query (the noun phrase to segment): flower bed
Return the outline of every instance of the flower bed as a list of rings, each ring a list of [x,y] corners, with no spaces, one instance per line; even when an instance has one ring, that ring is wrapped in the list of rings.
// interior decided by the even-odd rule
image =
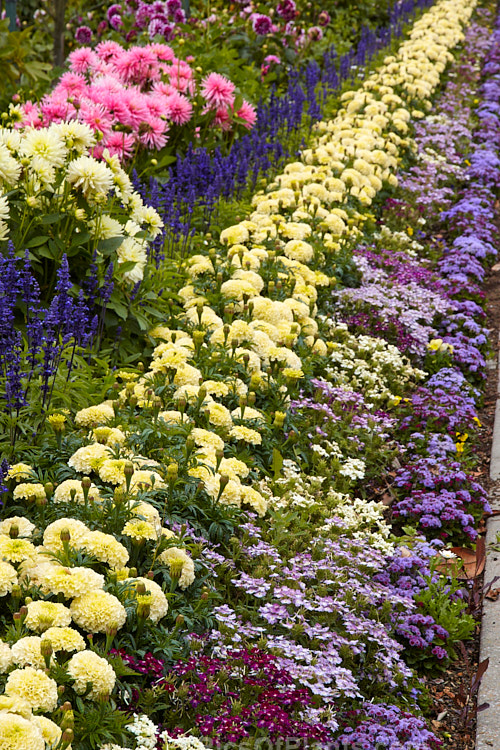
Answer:
[[[66,747],[76,733],[75,747],[197,747],[283,737],[342,743],[347,747],[439,747],[418,711],[419,683],[409,665],[444,663],[475,625],[464,611],[464,588],[437,573],[437,553],[445,540],[475,535],[474,522],[488,509],[484,493],[467,471],[485,343],[477,284],[496,240],[492,217],[498,119],[488,103],[495,101],[498,32],[490,35],[483,15],[464,32],[476,3],[442,0],[417,22],[406,43],[355,91],[345,93],[335,119],[318,125],[316,142],[254,198],[252,215],[221,233],[220,243],[189,260],[188,283],[178,291],[184,309],[149,332],[156,345],[148,369],[122,368],[104,390],[105,400],[72,413],[52,412],[43,445],[32,460],[1,468],[5,483],[0,572],[6,605],[1,679],[5,682],[3,736],[20,736],[42,750],[41,733]],[[446,205],[449,229],[437,252],[435,245],[441,199],[434,196],[421,222],[420,193],[455,173],[466,158],[476,184],[465,184],[459,203]],[[392,520],[411,519],[402,539],[392,536],[384,504],[378,502],[380,476],[393,465]],[[472,100],[479,76],[470,59],[489,50],[478,132],[471,133]],[[459,63],[438,102],[438,115],[426,116],[457,43],[465,44]],[[485,219],[464,232],[466,212],[480,201]],[[348,266],[358,288],[335,291],[339,274]],[[445,161],[438,156],[443,134],[452,132],[452,152]],[[395,175],[412,152],[417,156],[414,171]],[[392,197],[376,216],[382,190]],[[491,169],[477,170],[484,152]],[[421,123],[411,138],[411,117]]]

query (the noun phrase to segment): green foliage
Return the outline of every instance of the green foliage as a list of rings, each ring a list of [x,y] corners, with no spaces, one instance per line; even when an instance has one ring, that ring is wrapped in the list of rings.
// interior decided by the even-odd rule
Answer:
[[[29,88],[39,90],[47,85],[50,80],[51,65],[45,61],[43,52],[44,46],[42,35],[30,27],[20,31],[8,32],[8,19],[0,20],[0,75],[2,82],[0,94],[0,110],[5,109],[14,94],[18,94],[20,90]]]

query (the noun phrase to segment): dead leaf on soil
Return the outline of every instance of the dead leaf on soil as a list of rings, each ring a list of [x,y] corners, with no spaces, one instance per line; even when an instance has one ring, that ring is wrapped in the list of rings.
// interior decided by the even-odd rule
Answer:
[[[462,580],[471,580],[478,577],[484,571],[485,561],[485,550],[484,539],[479,538],[476,547],[475,551],[471,549],[462,547],[453,547],[449,550],[459,559],[450,559],[440,555],[443,561],[437,566],[437,570],[443,573],[449,572],[461,562],[461,566],[458,572],[457,577]]]

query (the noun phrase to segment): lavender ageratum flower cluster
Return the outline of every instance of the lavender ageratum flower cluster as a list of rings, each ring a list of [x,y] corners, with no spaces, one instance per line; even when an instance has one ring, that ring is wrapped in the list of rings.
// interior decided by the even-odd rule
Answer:
[[[18,415],[21,408],[29,403],[29,391],[38,382],[41,393],[41,406],[44,410],[48,407],[58,369],[65,358],[67,366],[66,378],[70,376],[77,347],[85,347],[90,344],[97,321],[92,319],[82,293],[75,299],[70,294],[71,284],[67,259],[64,255],[57,276],[57,282],[54,295],[48,308],[43,308],[40,303],[40,292],[38,284],[31,270],[28,253],[23,261],[15,256],[11,245],[6,257],[0,257],[0,379],[4,387],[4,406],[10,413]],[[25,332],[24,338],[16,324],[16,315],[24,310]]]
[[[354,728],[345,728],[339,739],[342,747],[369,750],[386,747],[395,750],[412,750],[416,748],[437,748],[441,746],[441,742],[427,729],[424,720],[393,706],[381,703],[374,705],[365,702],[361,710],[354,712],[356,724]]]

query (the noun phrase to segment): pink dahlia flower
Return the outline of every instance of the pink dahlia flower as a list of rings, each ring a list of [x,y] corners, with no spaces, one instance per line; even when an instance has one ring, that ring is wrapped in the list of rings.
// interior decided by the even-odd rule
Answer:
[[[184,125],[191,119],[193,108],[191,102],[183,95],[176,91],[176,92],[169,95],[166,100],[167,107],[169,116],[173,123],[177,125]]]
[[[201,92],[210,108],[231,107],[235,99],[233,93],[236,86],[223,75],[216,73],[212,73],[203,79]]]
[[[244,120],[243,126],[250,130],[254,125],[256,121],[257,117],[256,109],[248,102],[245,99],[240,109],[236,111],[236,116]]]

